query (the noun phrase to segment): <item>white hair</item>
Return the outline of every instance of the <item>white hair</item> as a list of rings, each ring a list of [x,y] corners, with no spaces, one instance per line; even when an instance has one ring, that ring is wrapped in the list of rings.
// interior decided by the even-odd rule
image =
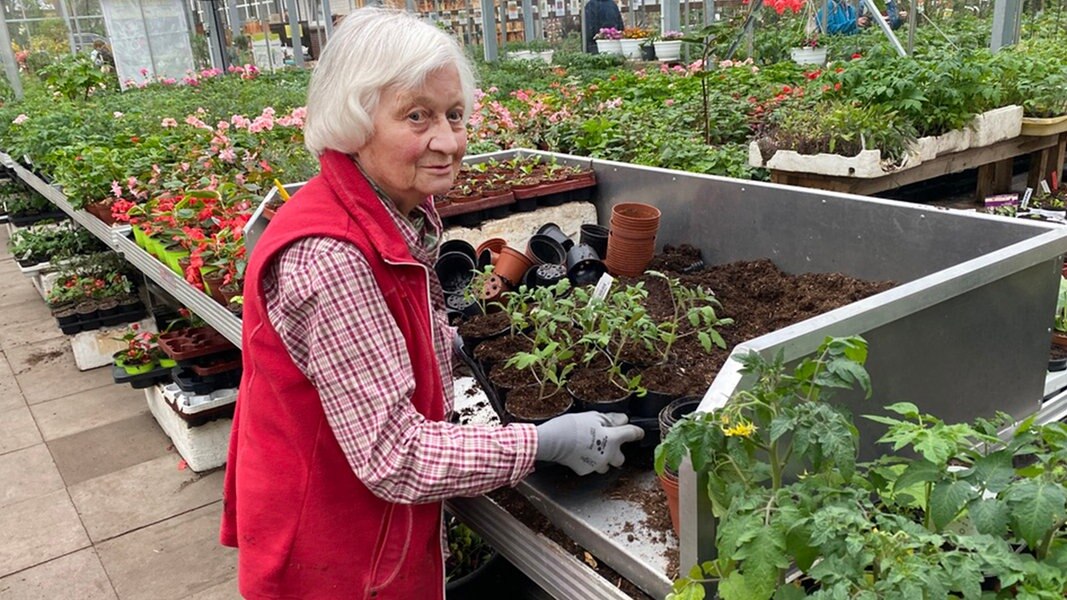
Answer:
[[[373,135],[373,121],[383,90],[395,85],[401,92],[414,91],[423,85],[429,75],[450,65],[457,69],[464,98],[464,119],[472,110],[475,81],[473,71],[457,41],[445,32],[409,13],[396,10],[369,7],[359,9],[346,16],[330,38],[310,79],[304,133],[305,145],[315,157],[329,149],[349,154],[357,152]]]

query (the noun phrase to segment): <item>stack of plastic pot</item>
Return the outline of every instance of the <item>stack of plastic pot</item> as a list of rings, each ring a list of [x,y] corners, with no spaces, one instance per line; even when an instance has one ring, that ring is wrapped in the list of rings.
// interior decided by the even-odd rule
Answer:
[[[651,260],[655,249],[655,242],[661,215],[660,210],[650,205],[639,203],[619,203],[612,208],[608,241],[606,265],[612,274],[634,277],[641,275]]]

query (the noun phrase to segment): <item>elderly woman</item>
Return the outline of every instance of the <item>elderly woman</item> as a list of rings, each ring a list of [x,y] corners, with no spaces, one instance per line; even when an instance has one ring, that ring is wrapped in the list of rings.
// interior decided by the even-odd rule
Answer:
[[[445,418],[452,408],[451,353],[453,333],[444,316],[443,293],[432,268],[442,227],[430,196],[449,191],[466,148],[465,124],[472,105],[473,74],[457,43],[438,29],[404,13],[363,8],[346,17],[327,46],[310,82],[305,133],[306,145],[321,161],[321,172],[280,210],[253,252],[246,279],[243,332],[244,372],[233,426],[225,485],[221,543],[239,548],[239,591],[248,598],[443,598],[442,499],[454,496],[472,496],[519,481],[533,470],[535,459],[559,462],[582,474],[622,465],[621,445],[642,435],[623,415],[569,414],[538,426],[477,427],[448,424]]]

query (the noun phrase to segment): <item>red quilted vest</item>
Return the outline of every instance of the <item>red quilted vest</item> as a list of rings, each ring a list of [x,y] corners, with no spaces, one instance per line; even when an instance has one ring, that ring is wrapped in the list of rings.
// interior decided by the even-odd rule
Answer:
[[[312,236],[332,237],[356,245],[367,259],[394,319],[404,334],[416,382],[413,406],[429,420],[443,420],[444,395],[433,350],[427,270],[413,258],[386,210],[350,159],[341,153],[328,152],[321,157],[321,171],[276,216],[252,252],[245,283],[243,327],[243,374],[231,435],[225,481],[221,542],[239,548],[239,589],[246,598],[332,599],[336,598],[443,599],[444,578],[441,545],[441,502],[413,505],[389,503],[374,496],[354,475],[328,424],[317,391],[293,362],[268,318],[260,283],[270,260],[296,240]]]

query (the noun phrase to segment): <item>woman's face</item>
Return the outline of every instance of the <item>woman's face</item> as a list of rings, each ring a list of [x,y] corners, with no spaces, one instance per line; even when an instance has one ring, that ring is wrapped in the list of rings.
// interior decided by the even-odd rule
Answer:
[[[384,190],[405,216],[429,195],[444,195],[452,186],[466,148],[466,131],[463,113],[464,99],[457,69],[451,65],[429,75],[422,87],[409,91],[387,88],[383,91],[374,119],[374,133],[357,154],[360,164],[368,176]]]

